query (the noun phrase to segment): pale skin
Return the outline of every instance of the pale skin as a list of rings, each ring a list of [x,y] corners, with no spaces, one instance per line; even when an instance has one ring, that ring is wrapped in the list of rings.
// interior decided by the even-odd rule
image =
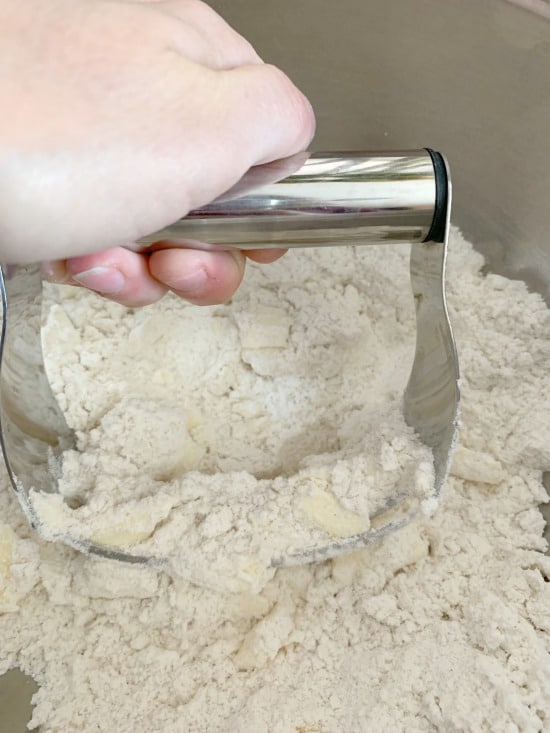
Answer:
[[[241,284],[246,258],[242,252],[213,252],[172,246],[148,255],[125,249],[143,236],[155,232],[225,192],[251,168],[294,155],[308,148],[316,127],[310,104],[283,72],[262,62],[251,45],[207,5],[197,0],[0,0],[0,165],[0,260],[12,263],[42,261],[47,278],[90,288],[124,305],[137,306],[155,302],[169,290],[196,304],[225,302]],[[246,256],[261,263],[280,257],[282,251],[252,251]]]

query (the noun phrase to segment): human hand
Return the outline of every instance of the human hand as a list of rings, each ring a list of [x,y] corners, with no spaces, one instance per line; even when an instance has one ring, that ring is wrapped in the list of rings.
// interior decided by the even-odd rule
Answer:
[[[5,262],[49,261],[44,270],[50,278],[85,285],[129,306],[156,301],[168,288],[197,304],[225,301],[241,282],[246,257],[240,252],[213,252],[170,247],[146,256],[122,247],[160,229],[225,192],[252,167],[289,156],[308,147],[314,130],[313,114],[307,101],[282,72],[262,62],[250,45],[200,0],[135,0],[0,0],[0,107],[11,112],[0,119],[0,254]],[[248,252],[257,261],[269,261],[280,255],[277,251]]]

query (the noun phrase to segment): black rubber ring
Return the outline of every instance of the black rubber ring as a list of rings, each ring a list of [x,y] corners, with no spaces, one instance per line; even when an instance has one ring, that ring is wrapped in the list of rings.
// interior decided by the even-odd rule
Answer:
[[[441,154],[430,149],[426,148],[432,160],[434,171],[436,190],[434,209],[434,213],[430,229],[424,241],[427,242],[444,242],[446,230],[447,206],[448,202],[449,186],[446,164]]]

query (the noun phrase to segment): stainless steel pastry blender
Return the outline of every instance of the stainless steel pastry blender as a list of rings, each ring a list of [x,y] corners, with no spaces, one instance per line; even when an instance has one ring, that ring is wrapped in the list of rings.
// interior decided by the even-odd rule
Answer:
[[[435,484],[431,497],[438,497],[445,482],[457,434],[459,399],[457,357],[445,299],[445,265],[451,201],[449,170],[441,154],[428,150],[415,151],[310,155],[300,167],[277,183],[270,182],[294,162],[288,161],[251,171],[238,186],[215,203],[194,212],[172,226],[141,241],[140,248],[160,247],[164,241],[184,240],[218,247],[243,249],[290,248],[411,242],[410,276],[416,307],[417,329],[416,351],[403,402],[404,418],[433,453]],[[12,484],[31,524],[39,527],[28,495],[32,488],[56,493],[60,457],[64,449],[74,447],[74,438],[54,397],[45,372],[41,340],[42,283],[39,266],[5,266],[1,284],[3,316],[0,350],[0,422],[2,447]],[[328,538],[317,546],[294,549],[272,560],[272,566],[291,565],[334,557],[364,545],[405,524],[418,511],[422,498],[412,493],[397,495],[372,517],[368,531],[341,539]],[[161,564],[163,560],[67,537],[62,540],[77,549],[124,561]]]

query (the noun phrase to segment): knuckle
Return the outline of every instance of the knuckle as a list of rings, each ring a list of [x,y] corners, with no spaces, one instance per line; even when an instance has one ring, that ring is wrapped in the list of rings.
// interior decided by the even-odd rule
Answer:
[[[304,95],[283,71],[277,67],[269,64],[263,67],[268,78],[267,83],[272,85],[276,92],[284,115],[296,131],[297,139],[307,145],[315,133],[315,119],[312,106]]]

